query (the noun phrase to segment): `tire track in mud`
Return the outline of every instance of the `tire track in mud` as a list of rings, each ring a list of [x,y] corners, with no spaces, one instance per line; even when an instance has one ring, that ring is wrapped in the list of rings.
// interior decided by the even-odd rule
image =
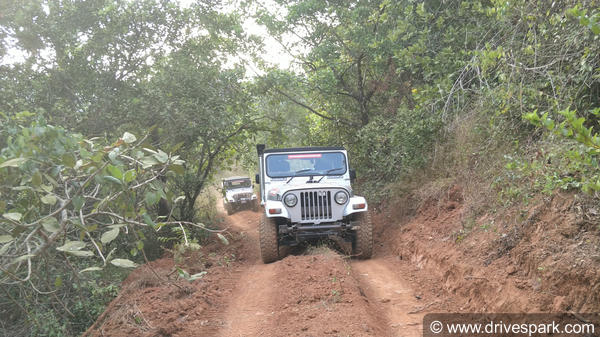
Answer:
[[[246,265],[239,270],[239,277],[222,318],[223,326],[215,336],[229,337],[240,336],[255,336],[259,335],[262,323],[273,315],[272,307],[273,289],[271,285],[275,276],[275,264],[266,265],[261,263],[258,247],[258,221],[261,214],[248,211],[244,211],[230,215],[227,221],[232,228],[243,233],[248,236],[249,241],[253,244],[255,249],[251,249],[246,257]]]
[[[393,257],[375,257],[369,260],[357,261],[351,262],[354,275],[357,278],[361,288],[367,298],[376,305],[378,309],[384,316],[387,324],[392,336],[417,337],[422,335],[422,321],[424,313],[418,309],[421,304],[417,300],[414,295],[413,289],[409,286],[407,281],[402,279],[402,271],[395,261]]]

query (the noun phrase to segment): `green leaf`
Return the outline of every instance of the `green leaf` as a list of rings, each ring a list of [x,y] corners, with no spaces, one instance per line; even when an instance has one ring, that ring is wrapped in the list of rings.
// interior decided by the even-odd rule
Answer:
[[[9,167],[19,167],[29,159],[26,158],[14,158],[6,161],[1,164],[0,163],[0,168]]]
[[[57,200],[56,196],[55,196],[52,194],[48,194],[42,197],[41,198],[41,202],[48,205],[52,205],[56,204]]]
[[[180,142],[173,146],[170,150],[171,153],[174,153],[178,151],[185,143],[186,142]]]
[[[590,21],[588,20],[590,19],[585,16],[580,16],[580,20],[579,21],[581,25],[586,26],[588,25]]]
[[[80,271],[78,272],[80,273],[94,271],[101,271],[104,269],[100,267],[89,267],[84,269]]]
[[[93,162],[98,163],[102,161],[104,156],[104,153],[102,152],[96,152],[91,158]]]
[[[158,161],[154,158],[152,156],[149,156],[145,157],[140,160],[144,169],[151,167],[159,163],[158,162]]]
[[[40,188],[44,191],[48,193],[52,192],[53,190],[53,186],[51,185],[46,185],[42,184],[41,186],[40,184]]]
[[[159,149],[157,153],[153,155],[155,159],[159,161],[159,162],[164,164],[165,163],[167,162],[169,157],[166,153]]]
[[[107,169],[111,175],[112,176],[120,181],[123,180],[123,174],[121,170],[116,166],[113,165],[109,165],[108,164]]]
[[[114,240],[118,235],[119,233],[119,228],[114,228],[102,234],[101,239],[100,239],[103,244],[107,244]]]
[[[149,207],[156,205],[159,202],[160,198],[160,193],[152,191],[149,191],[145,193],[145,198],[144,198],[147,205]]]
[[[40,186],[42,183],[42,176],[40,172],[38,171],[36,171],[33,175],[31,181],[32,185],[36,187]]]
[[[152,149],[148,148],[149,147],[144,147],[143,150],[149,153],[153,154],[157,154],[157,152]]]
[[[130,260],[126,259],[116,259],[109,261],[115,266],[125,268],[133,268],[137,267],[137,264]]]
[[[137,172],[133,169],[126,171],[124,175],[124,180],[127,184],[128,183],[132,181],[136,178],[137,174]]]
[[[79,257],[89,257],[94,256],[94,253],[90,251],[86,250],[82,251],[78,250],[74,251],[67,251],[66,253]]]
[[[108,155],[109,159],[113,162],[115,162],[120,152],[120,149],[118,148],[114,148],[116,149],[111,150]]]
[[[75,211],[79,211],[83,206],[85,201],[81,196],[74,196],[72,200],[73,207]]]
[[[229,241],[228,240],[225,236],[220,233],[217,233],[218,238],[221,240],[224,245],[229,245]]]
[[[170,170],[180,175],[183,175],[185,172],[185,170],[183,166],[181,165],[176,165],[172,164],[174,165],[169,165],[169,170]]]
[[[57,276],[54,283],[55,287],[59,288],[60,287],[63,285],[63,282],[61,277],[59,276]]]
[[[178,267],[176,267],[177,273],[178,271],[179,276],[187,280],[190,276],[188,272]]]
[[[66,153],[62,155],[62,164],[66,166],[66,167],[73,168],[76,164],[76,158],[73,154],[69,153]]]
[[[47,231],[51,233],[54,233],[60,230],[60,227],[56,218],[52,217],[49,217],[42,222],[43,228]]]
[[[551,119],[547,119],[544,121],[544,125],[548,130],[552,131],[553,130],[555,126],[555,122]]]
[[[104,176],[105,179],[110,182],[120,185],[122,185],[122,184],[121,180],[118,179],[112,176]]]
[[[150,216],[146,213],[143,216],[144,222],[148,225],[154,227],[156,227],[156,225],[155,223]]]
[[[1,235],[0,238],[0,244],[5,243],[7,243],[12,241],[15,239],[12,236],[8,235]]]
[[[8,213],[4,213],[3,216],[4,218],[18,222],[20,222],[21,218],[22,218],[22,214],[17,212],[12,212]]]
[[[47,174],[42,175],[55,187],[58,187],[59,186],[55,179],[51,176]]]
[[[122,137],[123,141],[128,144],[130,144],[136,141],[137,139],[134,135],[128,132],[125,132]]]
[[[592,24],[590,28],[592,32],[596,35],[600,35],[600,25],[598,24]]]
[[[188,280],[191,281],[192,281],[203,278],[207,273],[206,271],[202,271],[202,272],[189,276]]]
[[[86,246],[84,242],[80,241],[68,241],[62,246],[56,248],[57,250],[65,252],[69,252],[76,251],[80,250]]]

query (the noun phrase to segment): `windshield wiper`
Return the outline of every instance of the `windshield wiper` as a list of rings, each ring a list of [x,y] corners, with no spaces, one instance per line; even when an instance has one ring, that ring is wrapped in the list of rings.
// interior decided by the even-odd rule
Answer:
[[[325,172],[325,174],[328,174],[334,171],[341,170],[345,169],[343,168],[345,167],[340,167],[336,168],[330,169]]]
[[[286,183],[286,184],[290,182],[291,180],[297,176],[297,174],[307,172],[313,170],[310,168],[305,168],[307,169],[302,169],[295,172],[293,176],[291,176],[289,180]]]
[[[342,170],[345,168],[343,167],[340,167],[336,168],[330,169],[326,171],[325,171],[324,175],[316,182],[318,183],[327,175],[332,172],[338,170]]]

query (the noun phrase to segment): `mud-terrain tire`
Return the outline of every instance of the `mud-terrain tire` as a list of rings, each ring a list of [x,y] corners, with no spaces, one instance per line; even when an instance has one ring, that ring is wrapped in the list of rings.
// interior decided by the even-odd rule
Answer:
[[[227,215],[232,215],[234,213],[233,210],[232,205],[228,203],[225,204],[225,209],[227,213]]]
[[[373,229],[372,227],[371,216],[369,212],[363,212],[358,215],[359,224],[360,228],[356,230],[356,234],[354,243],[353,248],[353,255],[360,259],[367,259],[371,258],[373,249],[373,238],[372,233]]]
[[[252,204],[252,210],[253,212],[257,212],[259,209],[258,201],[256,200],[254,200]]]
[[[270,263],[279,260],[279,255],[278,232],[275,220],[271,218],[268,218],[263,212],[259,225],[259,233],[260,249],[261,257],[264,263]]]

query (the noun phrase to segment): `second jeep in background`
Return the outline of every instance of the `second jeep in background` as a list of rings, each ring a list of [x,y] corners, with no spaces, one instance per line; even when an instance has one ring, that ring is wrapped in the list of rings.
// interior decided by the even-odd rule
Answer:
[[[222,188],[224,208],[229,216],[230,215],[243,208],[250,208],[254,211],[258,211],[258,200],[256,195],[253,190],[252,183],[249,177],[239,176],[237,177],[230,177],[222,179]]]

